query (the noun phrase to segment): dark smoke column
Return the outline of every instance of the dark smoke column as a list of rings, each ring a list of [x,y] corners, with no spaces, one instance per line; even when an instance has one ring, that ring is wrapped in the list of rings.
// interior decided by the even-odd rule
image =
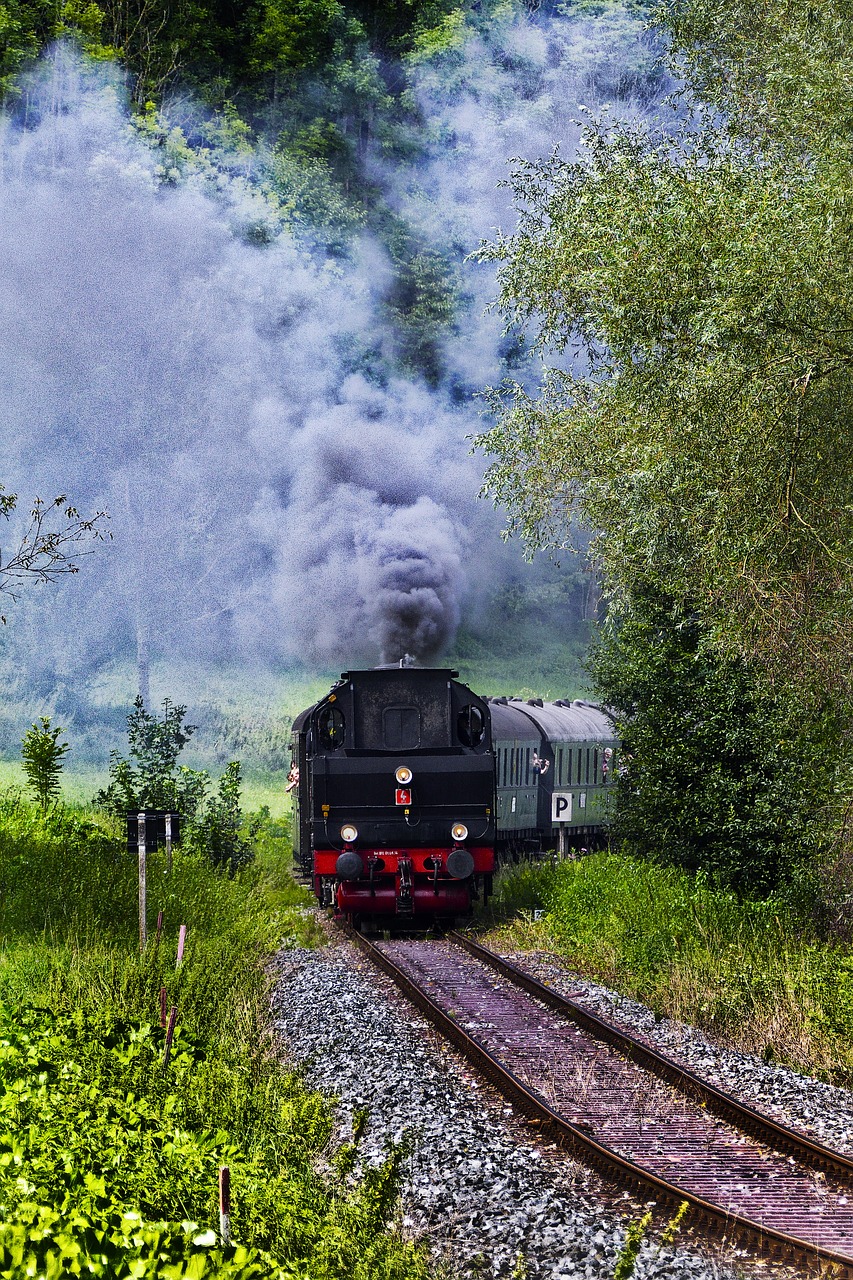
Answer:
[[[460,533],[443,509],[429,497],[421,497],[414,505],[394,511],[359,550],[362,566],[362,583],[371,636],[378,645],[382,662],[395,662],[407,654],[428,662],[450,646],[459,623],[462,576],[459,551]]]
[[[425,663],[449,647],[459,625],[462,576],[460,557],[460,530],[453,525],[445,510],[430,498],[420,498],[410,507],[401,507],[389,514],[370,537],[359,540],[360,577],[371,640],[378,646],[383,662],[395,662],[408,653]]]

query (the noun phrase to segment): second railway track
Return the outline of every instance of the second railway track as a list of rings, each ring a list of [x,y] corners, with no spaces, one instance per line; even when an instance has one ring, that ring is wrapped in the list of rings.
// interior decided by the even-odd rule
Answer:
[[[582,1010],[502,959],[458,934],[447,940],[400,939],[376,943],[352,932],[350,936],[482,1073],[544,1133],[611,1180],[671,1205],[687,1199],[692,1221],[714,1234],[742,1240],[763,1255],[813,1264],[831,1275],[853,1280],[853,1161],[775,1122],[716,1089],[625,1032]]]

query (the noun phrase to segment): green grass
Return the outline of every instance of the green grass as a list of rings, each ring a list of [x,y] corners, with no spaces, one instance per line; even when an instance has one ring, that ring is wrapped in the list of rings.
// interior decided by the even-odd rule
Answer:
[[[750,901],[713,889],[700,878],[677,869],[603,853],[553,866],[520,866],[501,873],[491,911],[479,920],[492,944],[523,950],[553,950],[571,967],[649,1005],[656,1013],[703,1027],[724,1043],[785,1062],[795,1068],[849,1086],[853,1083],[853,952],[849,945],[822,939],[812,925],[779,901]]]
[[[313,1280],[427,1280],[425,1257],[386,1225],[394,1217],[400,1149],[373,1170],[356,1173],[357,1147],[333,1144],[330,1107],[281,1066],[269,1033],[267,957],[278,945],[309,945],[320,937],[308,896],[286,872],[290,854],[286,825],[263,816],[253,821],[258,860],[229,879],[194,856],[177,851],[171,875],[158,854],[149,858],[149,922],[164,910],[164,934],[140,955],[137,938],[136,863],[107,819],[59,807],[45,815],[8,793],[0,801],[0,1273],[6,1276],[83,1274],[108,1277],[264,1277]],[[221,1164],[231,1170],[233,1247],[220,1247],[216,1181]],[[165,1064],[160,992],[179,1012],[171,1059]],[[189,925],[185,961],[176,971],[176,941],[180,924]]]

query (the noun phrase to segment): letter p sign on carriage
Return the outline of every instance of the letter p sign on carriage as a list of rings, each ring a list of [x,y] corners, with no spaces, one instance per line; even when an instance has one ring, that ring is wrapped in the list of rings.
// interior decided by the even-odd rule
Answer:
[[[553,791],[552,796],[552,801],[551,814],[552,824],[566,823],[572,821],[572,792]]]

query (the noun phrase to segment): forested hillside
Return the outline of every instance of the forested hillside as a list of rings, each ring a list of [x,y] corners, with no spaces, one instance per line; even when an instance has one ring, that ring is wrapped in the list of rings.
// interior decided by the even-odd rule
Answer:
[[[504,181],[511,155],[546,156],[557,142],[573,150],[584,110],[605,103],[620,117],[652,114],[669,83],[639,5],[615,3],[528,5],[518,2],[365,4],[295,0],[257,5],[10,3],[0,6],[5,119],[3,220],[9,252],[0,274],[0,308],[17,321],[1,331],[4,483],[24,512],[31,496],[64,492],[85,512],[108,510],[110,539],[80,561],[80,573],[44,591],[21,591],[0,639],[7,691],[0,732],[9,750],[34,716],[52,710],[88,741],[119,724],[136,689],[159,696],[182,696],[167,678],[177,658],[263,673],[307,661],[314,670],[410,650],[427,659],[448,651],[508,687],[571,692],[584,679],[578,665],[599,595],[588,562],[568,552],[557,569],[543,556],[531,567],[499,540],[500,518],[477,498],[484,464],[469,451],[486,407],[477,394],[510,371],[534,384],[537,370],[521,333],[503,334],[500,316],[485,311],[496,292],[493,270],[468,257],[513,212]]]

